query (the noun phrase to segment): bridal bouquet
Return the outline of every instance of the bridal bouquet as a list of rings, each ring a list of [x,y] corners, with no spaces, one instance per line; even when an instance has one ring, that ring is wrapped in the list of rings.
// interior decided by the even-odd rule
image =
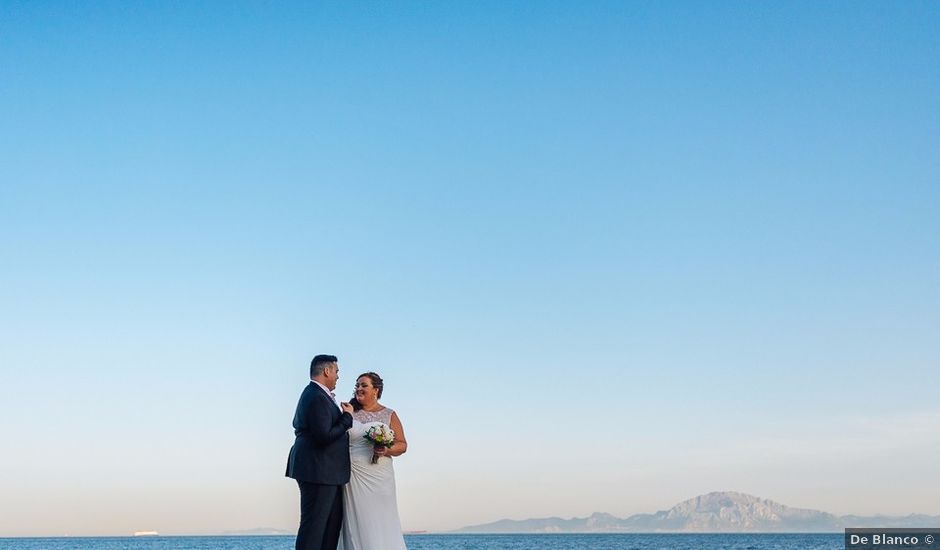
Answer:
[[[375,446],[391,447],[394,443],[395,433],[390,427],[384,424],[379,424],[369,428],[367,432],[365,433],[364,438],[370,441]],[[376,464],[379,458],[377,455],[373,455],[371,463]]]

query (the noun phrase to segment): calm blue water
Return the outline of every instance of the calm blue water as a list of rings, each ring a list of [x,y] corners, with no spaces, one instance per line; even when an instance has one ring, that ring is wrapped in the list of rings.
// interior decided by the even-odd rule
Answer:
[[[665,550],[840,550],[844,548],[842,533],[829,534],[588,534],[520,535],[410,535],[405,537],[409,550]],[[293,550],[293,536],[248,536],[244,537],[164,537],[64,538],[0,538],[0,550],[164,550],[169,549],[214,550]]]

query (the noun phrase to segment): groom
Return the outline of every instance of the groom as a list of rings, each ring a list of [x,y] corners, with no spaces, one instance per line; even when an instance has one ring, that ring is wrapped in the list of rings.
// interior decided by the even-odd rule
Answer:
[[[347,431],[352,425],[352,406],[347,403],[337,404],[334,392],[339,375],[338,359],[331,355],[316,355],[310,365],[311,381],[300,396],[293,421],[295,440],[289,454],[286,476],[298,481],[301,499],[300,525],[295,546],[296,550],[336,550],[343,520],[343,486],[350,480],[349,438]]]

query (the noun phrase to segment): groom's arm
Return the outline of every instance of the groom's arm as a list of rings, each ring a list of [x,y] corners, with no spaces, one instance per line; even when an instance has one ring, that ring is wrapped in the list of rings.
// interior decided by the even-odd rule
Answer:
[[[325,445],[333,442],[342,437],[352,425],[353,421],[352,416],[347,412],[343,412],[341,416],[335,420],[328,407],[335,407],[332,403],[326,405],[322,404],[311,406],[309,413],[309,431],[312,440],[319,445]]]

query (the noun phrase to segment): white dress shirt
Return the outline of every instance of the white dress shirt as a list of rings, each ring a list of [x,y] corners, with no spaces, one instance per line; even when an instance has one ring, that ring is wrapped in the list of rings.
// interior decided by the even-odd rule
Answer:
[[[310,380],[319,386],[331,399],[341,412],[342,408],[335,398],[335,393],[330,390],[323,384],[315,380]]]

